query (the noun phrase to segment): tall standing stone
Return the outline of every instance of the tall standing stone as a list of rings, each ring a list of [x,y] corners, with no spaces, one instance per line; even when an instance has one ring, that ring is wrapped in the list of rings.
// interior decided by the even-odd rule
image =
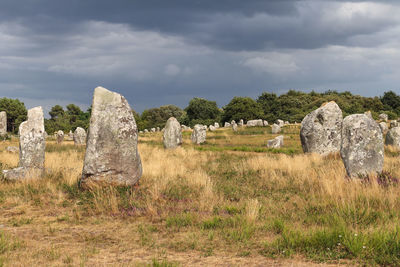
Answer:
[[[7,133],[7,115],[5,111],[1,111],[3,112],[0,112],[0,137],[5,136]]]
[[[206,140],[206,126],[198,124],[196,124],[193,129],[193,131],[191,137],[192,142],[196,144],[200,144],[205,142]]]
[[[138,137],[137,126],[130,107],[127,101],[122,95],[108,90],[102,87],[97,87],[94,91],[92,106],[92,110],[88,132],[87,145],[81,182],[82,188],[89,188],[94,184],[104,185],[130,186],[136,184],[142,175],[142,166],[140,157],[138,151]]]
[[[343,121],[342,112],[338,105],[333,101],[323,105],[319,108],[308,114],[303,120],[301,124],[300,137],[303,150],[306,153],[317,153],[322,155],[326,155],[330,153],[334,153],[340,151],[342,122]]]
[[[170,149],[175,148],[181,145],[182,143],[182,132],[180,123],[178,122],[176,118],[172,117],[167,120],[167,121],[163,134],[163,140],[164,148]]]
[[[56,140],[57,144],[61,144],[63,142],[64,138],[64,132],[61,130],[59,130],[56,135]]]
[[[394,146],[399,148],[400,146],[400,127],[392,127],[387,133],[385,141],[385,144],[388,145]]]
[[[236,132],[238,127],[236,123],[235,123],[233,124],[232,125],[232,129],[235,133]]]
[[[220,127],[218,122],[215,122],[214,125],[215,128],[218,129]]]
[[[86,140],[87,136],[86,132],[83,128],[79,127],[77,127],[74,132],[73,135],[73,140],[75,145],[82,145],[86,144]]]
[[[44,123],[44,119],[42,107],[36,107],[28,110],[27,121],[22,122],[19,127],[19,161],[18,168],[3,171],[4,178],[8,180],[16,180],[24,178],[29,175],[40,174],[44,171],[45,152]]]
[[[376,174],[382,172],[384,160],[384,154],[383,135],[381,129],[375,121],[365,114],[355,114],[346,117],[343,121],[342,128],[341,156],[345,166],[348,176],[353,177],[368,175],[372,173]]]
[[[243,118],[242,120],[241,118],[238,124],[239,127],[242,127],[244,124]]]

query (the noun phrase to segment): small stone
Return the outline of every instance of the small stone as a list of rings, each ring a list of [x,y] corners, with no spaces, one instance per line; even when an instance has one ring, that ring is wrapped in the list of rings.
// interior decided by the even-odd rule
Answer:
[[[277,134],[281,132],[281,127],[279,125],[275,124],[274,123],[271,127],[272,134]]]
[[[204,125],[196,124],[194,127],[191,137],[192,142],[196,144],[200,144],[205,142],[206,140],[206,128]]]
[[[19,148],[15,146],[8,146],[6,149],[7,152],[14,153],[18,153],[19,152]]]
[[[274,138],[275,139],[269,140],[267,142],[267,147],[270,148],[281,148],[283,145],[284,136],[281,135]]]
[[[385,144],[388,145],[394,146],[398,148],[400,147],[400,127],[393,127],[395,128],[391,128],[387,133],[385,141]]]

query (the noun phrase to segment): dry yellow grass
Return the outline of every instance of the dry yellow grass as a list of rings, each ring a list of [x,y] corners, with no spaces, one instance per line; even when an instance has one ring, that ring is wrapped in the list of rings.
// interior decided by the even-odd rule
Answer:
[[[294,251],[294,258],[273,260],[262,251],[282,237],[277,222],[282,222],[283,228],[304,231],[331,227],[330,219],[342,221],[349,230],[367,233],[380,229],[394,229],[399,222],[398,215],[389,216],[389,211],[400,211],[400,190],[398,186],[382,187],[374,179],[367,185],[357,180],[347,181],[341,159],[337,156],[323,158],[317,155],[293,155],[237,152],[233,153],[194,150],[185,135],[185,147],[172,150],[164,150],[160,144],[161,135],[141,138],[139,148],[144,170],[140,183],[135,189],[97,188],[90,192],[81,191],[76,187],[82,168],[84,151],[67,142],[59,147],[49,141],[50,150],[46,154],[47,177],[19,183],[0,183],[0,233],[4,234],[4,241],[0,238],[0,263],[15,266],[41,265],[46,266],[78,265],[85,266],[134,266],[150,262],[155,259],[179,263],[183,266],[198,266],[213,265],[312,266],[304,260],[307,255]],[[15,140],[0,143],[0,161],[5,169],[18,165],[18,154],[5,153],[4,148],[9,145],[18,145]],[[396,177],[400,177],[398,157],[386,156],[384,169]],[[357,221],[361,215],[353,212],[361,209],[367,214],[374,212],[378,216],[372,223],[363,225]],[[227,139],[246,138],[221,131],[226,135],[218,145],[223,145]],[[390,154],[399,153],[395,148],[387,148]],[[262,142],[266,137],[258,135],[257,143]],[[7,244],[7,249],[1,250],[2,243]],[[156,144],[148,144],[143,142],[152,140]],[[277,257],[286,257],[282,251]],[[333,259],[334,264],[342,261]]]

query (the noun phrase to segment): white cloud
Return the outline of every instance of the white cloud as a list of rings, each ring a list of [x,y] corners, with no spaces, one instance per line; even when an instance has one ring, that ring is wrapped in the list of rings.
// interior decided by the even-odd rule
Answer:
[[[243,63],[243,65],[252,69],[257,72],[262,72],[269,73],[275,75],[283,75],[295,72],[299,69],[295,62],[292,56],[285,54],[272,52],[274,53],[266,53],[262,55],[246,59]]]

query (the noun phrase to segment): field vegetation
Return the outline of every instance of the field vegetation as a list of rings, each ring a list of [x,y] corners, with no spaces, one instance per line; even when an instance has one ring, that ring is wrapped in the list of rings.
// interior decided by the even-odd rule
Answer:
[[[270,133],[270,128],[241,128],[235,133],[229,128],[209,133],[205,144],[196,147],[190,143],[190,132],[184,132],[184,145],[176,150],[163,150],[161,132],[140,135],[139,146],[144,171],[140,184],[132,188],[97,188],[90,191],[80,190],[78,182],[82,169],[85,148],[76,146],[69,140],[60,145],[48,140],[46,150],[46,177],[15,183],[1,182],[0,190],[0,266],[216,266],[269,266],[311,266],[320,264],[331,265],[387,265],[398,266],[400,262],[400,189],[396,178],[400,177],[399,151],[391,147],[386,148],[384,174],[377,178],[348,180],[340,156],[334,155],[324,158],[317,155],[304,155],[301,151],[298,126],[284,126],[285,146],[277,151],[266,148],[266,141],[276,136]],[[18,154],[4,152],[8,145],[18,145],[16,138],[0,143],[0,160],[2,169],[14,168],[18,163]]]

